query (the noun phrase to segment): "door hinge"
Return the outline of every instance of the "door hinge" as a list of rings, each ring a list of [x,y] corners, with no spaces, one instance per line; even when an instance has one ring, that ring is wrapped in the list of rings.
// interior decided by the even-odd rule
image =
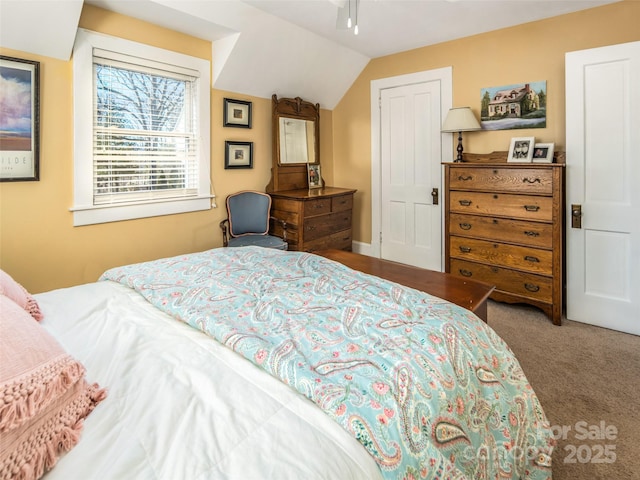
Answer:
[[[381,246],[382,243],[382,231],[380,231],[379,234],[379,242]]]

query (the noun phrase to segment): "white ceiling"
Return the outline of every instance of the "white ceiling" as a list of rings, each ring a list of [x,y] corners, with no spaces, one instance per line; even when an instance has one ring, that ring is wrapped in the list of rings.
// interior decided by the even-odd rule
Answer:
[[[89,4],[124,14],[213,42],[214,88],[242,94],[268,98],[274,93],[281,97],[301,97],[320,104],[322,108],[333,109],[370,59],[424,46],[611,3],[619,0],[360,0],[358,11],[359,35],[337,25],[339,11],[346,16],[349,0],[84,0]],[[83,0],[0,0],[0,46],[65,60],[70,58]],[[352,18],[355,18],[355,0],[351,0]]]

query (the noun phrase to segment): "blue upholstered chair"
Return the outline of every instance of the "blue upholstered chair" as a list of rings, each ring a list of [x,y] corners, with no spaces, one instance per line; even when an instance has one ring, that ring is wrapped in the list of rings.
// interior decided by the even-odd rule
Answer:
[[[257,246],[287,250],[286,233],[287,226],[285,221],[270,216],[271,204],[271,198],[268,194],[256,191],[241,191],[228,196],[226,202],[228,217],[219,224],[223,232],[223,246],[228,247]],[[279,224],[282,230],[283,238],[269,234],[270,219]]]

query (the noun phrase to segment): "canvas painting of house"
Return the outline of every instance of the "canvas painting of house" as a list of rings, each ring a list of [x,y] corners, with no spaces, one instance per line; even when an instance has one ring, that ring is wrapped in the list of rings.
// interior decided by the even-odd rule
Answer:
[[[528,83],[486,88],[481,89],[481,122],[484,130],[501,130],[531,128],[546,128],[546,80]]]

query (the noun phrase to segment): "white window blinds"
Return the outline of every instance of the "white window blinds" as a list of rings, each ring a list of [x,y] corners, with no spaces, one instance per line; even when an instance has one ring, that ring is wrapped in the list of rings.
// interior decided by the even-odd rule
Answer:
[[[198,108],[198,72],[184,68],[95,48],[93,52],[93,205],[132,203],[197,196],[199,183]]]

